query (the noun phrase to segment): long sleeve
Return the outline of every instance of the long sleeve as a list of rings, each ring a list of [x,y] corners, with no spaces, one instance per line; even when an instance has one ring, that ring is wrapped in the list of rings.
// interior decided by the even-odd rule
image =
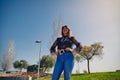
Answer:
[[[71,37],[71,38],[73,42],[76,46],[75,51],[79,53],[81,51],[82,47],[81,43],[77,41],[74,37]]]
[[[56,39],[50,49],[50,53],[52,53],[56,51],[55,48],[56,50],[57,43],[57,39]]]

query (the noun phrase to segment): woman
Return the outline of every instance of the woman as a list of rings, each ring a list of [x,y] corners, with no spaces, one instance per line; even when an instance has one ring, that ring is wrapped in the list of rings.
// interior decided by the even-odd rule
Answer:
[[[60,76],[63,70],[64,72],[64,80],[70,80],[71,75],[74,64],[74,60],[73,51],[79,51],[81,50],[81,46],[79,42],[73,37],[71,35],[70,27],[69,29],[68,26],[64,25],[66,26],[62,26],[62,28],[61,33],[62,37],[57,38],[53,44],[50,49],[51,53],[56,54],[57,56],[56,64],[55,64],[53,73],[52,78],[52,80],[59,80]],[[76,47],[74,50],[72,47],[74,43],[76,46]]]

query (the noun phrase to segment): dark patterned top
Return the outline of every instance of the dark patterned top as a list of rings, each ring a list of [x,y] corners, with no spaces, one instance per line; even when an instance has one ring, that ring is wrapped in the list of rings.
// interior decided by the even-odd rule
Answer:
[[[81,42],[79,42],[73,37],[68,38],[70,37],[60,37],[58,38],[57,38],[53,44],[50,49],[51,54],[52,53],[56,51],[56,47],[58,49],[64,49],[68,47],[71,48],[73,48],[74,43],[76,46],[75,50],[79,50],[80,51],[82,47],[80,43]]]

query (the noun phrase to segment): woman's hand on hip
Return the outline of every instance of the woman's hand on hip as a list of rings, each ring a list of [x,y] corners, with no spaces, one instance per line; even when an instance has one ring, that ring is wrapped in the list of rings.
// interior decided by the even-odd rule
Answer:
[[[67,51],[69,51],[73,52],[73,49],[68,47],[64,49]]]

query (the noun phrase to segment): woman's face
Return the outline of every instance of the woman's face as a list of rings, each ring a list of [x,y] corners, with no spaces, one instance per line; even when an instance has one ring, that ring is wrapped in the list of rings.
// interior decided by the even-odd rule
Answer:
[[[66,35],[67,35],[69,30],[67,29],[69,28],[64,27],[63,30],[63,34]]]

